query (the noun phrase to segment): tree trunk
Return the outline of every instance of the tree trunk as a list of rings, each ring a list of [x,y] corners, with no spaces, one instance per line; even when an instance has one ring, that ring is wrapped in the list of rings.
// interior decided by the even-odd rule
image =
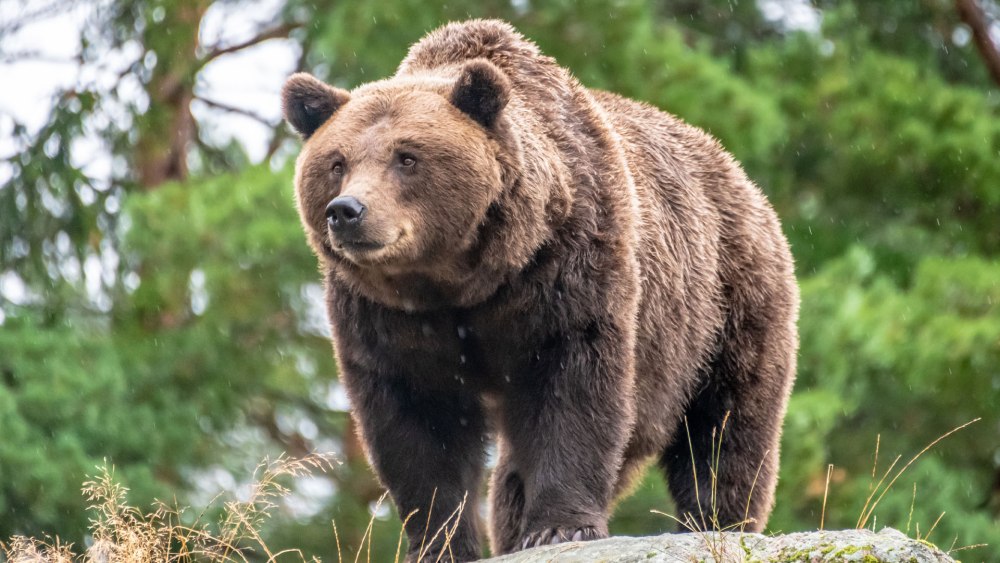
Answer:
[[[138,121],[138,137],[134,155],[138,182],[147,191],[167,181],[185,179],[188,173],[187,151],[196,129],[190,109],[195,78],[199,64],[197,52],[200,21],[212,0],[192,0],[179,3],[176,9],[166,10],[159,22],[147,16],[147,30],[143,35],[145,50],[157,54],[157,60],[146,88],[149,99],[149,111]],[[163,33],[162,29],[170,29],[169,33]]]
[[[962,21],[970,27],[976,47],[994,82],[1000,87],[1000,50],[993,41],[990,34],[990,23],[982,9],[975,0],[955,0],[956,8]]]

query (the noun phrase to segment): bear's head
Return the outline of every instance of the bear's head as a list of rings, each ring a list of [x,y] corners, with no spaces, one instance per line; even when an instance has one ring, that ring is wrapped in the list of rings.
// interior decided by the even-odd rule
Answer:
[[[483,285],[473,277],[499,275],[482,266],[484,246],[497,246],[484,240],[502,197],[514,182],[522,155],[504,111],[511,97],[510,81],[500,69],[486,59],[472,59],[441,72],[400,76],[364,85],[351,92],[329,86],[307,74],[292,75],[281,93],[285,119],[305,140],[296,168],[297,205],[311,245],[339,280],[382,304],[405,309],[428,309],[447,304],[465,306],[476,299],[468,285]],[[511,227],[505,225],[505,237],[510,237]]]

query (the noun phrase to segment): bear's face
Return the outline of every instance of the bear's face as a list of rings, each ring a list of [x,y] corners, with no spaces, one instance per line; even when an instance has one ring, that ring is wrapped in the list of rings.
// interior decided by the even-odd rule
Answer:
[[[363,86],[351,93],[327,86],[309,75],[298,74],[290,78],[283,91],[284,116],[306,140],[296,168],[296,189],[299,211],[315,251],[349,274],[384,281],[386,277],[426,273],[440,275],[455,266],[474,244],[488,209],[504,190],[499,153],[506,149],[490,133],[505,105],[509,86],[500,71],[485,61],[473,61],[456,70],[457,79],[421,78],[392,79]]]

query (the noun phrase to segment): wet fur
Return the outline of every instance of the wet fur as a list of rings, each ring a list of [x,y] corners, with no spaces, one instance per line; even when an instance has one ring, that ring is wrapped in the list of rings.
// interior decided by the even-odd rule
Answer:
[[[773,503],[781,425],[795,370],[798,296],[789,249],[772,208],[731,157],[709,135],[647,105],[585,88],[504,22],[472,21],[439,28],[413,46],[394,77],[358,88],[330,121],[310,132],[296,171],[299,206],[308,237],[325,271],[328,307],[341,374],[373,466],[403,515],[420,510],[407,526],[413,560],[424,538],[432,561],[445,546],[429,539],[464,498],[467,505],[447,553],[461,562],[481,556],[476,504],[489,437],[496,437],[498,462],[490,481],[490,538],[494,554],[514,551],[531,544],[606,537],[610,505],[650,458],[661,463],[680,514],[712,515],[709,471],[712,433],[730,413],[720,455],[715,513],[722,528],[742,521],[749,500],[747,531],[762,530]],[[454,216],[474,218],[472,230],[446,218],[418,226],[423,262],[397,270],[358,267],[330,248],[321,213],[335,190],[321,188],[333,133],[326,129],[351,122],[354,100],[382,96],[389,105],[410,92],[434,92],[448,108],[429,97],[410,102],[450,124],[438,150],[472,150],[474,166],[437,170],[418,201],[408,199],[406,186],[383,188],[406,221],[422,221],[448,205]],[[434,135],[435,122],[410,121],[410,133]],[[455,98],[455,82],[475,84],[464,97]],[[693,450],[700,490],[696,494],[691,463]],[[309,127],[315,117],[290,112]],[[469,61],[488,61],[469,75]],[[509,96],[505,103],[492,104],[492,96]]]

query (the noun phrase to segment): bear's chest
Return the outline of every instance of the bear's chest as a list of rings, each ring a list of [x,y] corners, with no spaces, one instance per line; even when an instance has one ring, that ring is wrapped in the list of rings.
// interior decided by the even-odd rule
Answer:
[[[388,370],[400,372],[413,382],[425,387],[448,386],[465,386],[474,391],[485,392],[502,390],[528,359],[533,349],[536,331],[531,320],[532,315],[493,310],[468,311],[464,310],[417,314],[398,312],[371,316],[367,320],[363,336],[365,344]]]

